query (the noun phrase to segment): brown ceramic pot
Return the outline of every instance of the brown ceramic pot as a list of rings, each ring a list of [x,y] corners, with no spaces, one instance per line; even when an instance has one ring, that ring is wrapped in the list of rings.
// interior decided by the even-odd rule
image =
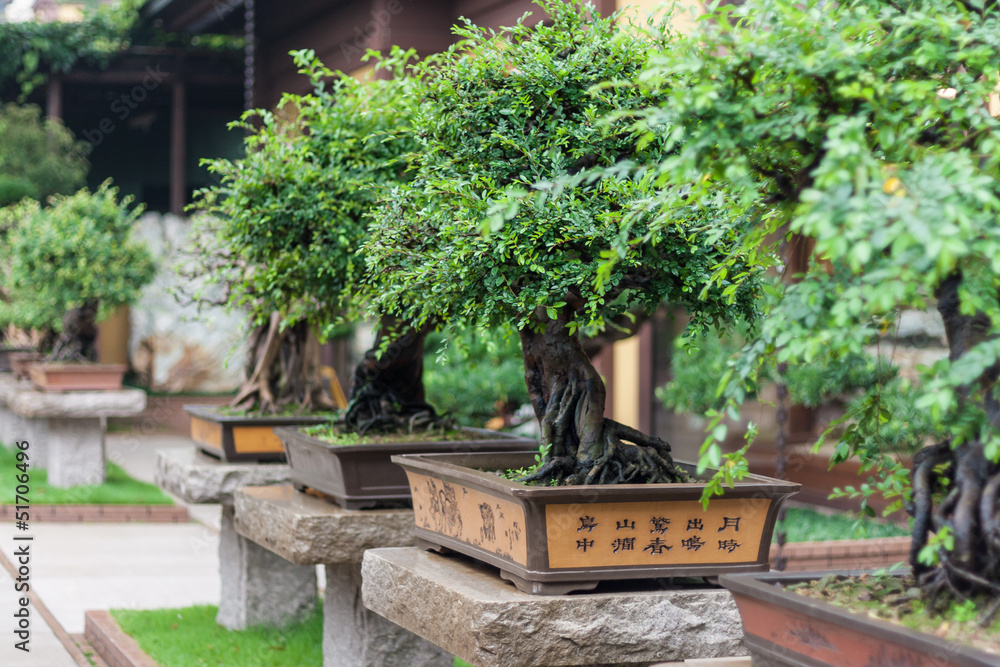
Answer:
[[[720,578],[720,583],[733,593],[743,619],[744,641],[751,653],[754,666],[793,667],[994,667],[1000,664],[1000,656],[973,649],[860,613],[853,613],[837,606],[785,590],[784,586],[817,579],[832,573],[773,573],[729,575]],[[858,575],[858,571],[843,571],[844,575]]]
[[[275,427],[313,425],[328,422],[330,417],[312,417],[306,416],[284,417],[256,416],[225,416],[217,413],[218,406],[206,405],[185,405],[184,409],[190,417],[191,438],[199,450],[215,458],[228,462],[285,462],[286,458],[281,440],[274,432]]]
[[[275,430],[284,443],[290,465],[293,484],[300,490],[311,488],[329,496],[339,505],[347,509],[363,509],[396,504],[409,504],[411,498],[406,473],[392,462],[396,454],[433,453],[521,451],[538,446],[536,441],[513,434],[472,428],[462,428],[469,437],[458,440],[429,440],[419,442],[379,443],[337,446],[289,427]]]
[[[767,571],[770,543],[779,507],[800,485],[751,474],[703,510],[701,503],[702,483],[540,487],[524,485],[501,477],[491,471],[522,468],[534,463],[533,452],[512,454],[476,454],[397,456],[392,459],[406,470],[413,495],[417,536],[428,543],[455,550],[501,568],[501,575],[529,594],[554,594],[593,589],[601,581],[695,576],[712,577],[729,572]],[[693,474],[693,465],[679,464]]]

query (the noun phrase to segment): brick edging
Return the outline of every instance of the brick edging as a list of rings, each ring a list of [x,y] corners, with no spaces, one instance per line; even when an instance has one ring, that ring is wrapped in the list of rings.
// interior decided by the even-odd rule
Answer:
[[[32,504],[29,511],[30,520],[52,522],[98,522],[111,523],[134,522],[163,523],[185,523],[190,521],[190,516],[186,507],[174,505],[50,505]],[[0,505],[0,521],[14,521],[16,510],[14,505]]]
[[[85,611],[85,637],[92,647],[110,667],[158,667],[157,663],[137,645],[134,639],[123,631],[108,611],[100,610]]]
[[[811,571],[837,569],[871,569],[891,566],[899,561],[908,561],[911,537],[902,537],[814,542],[786,543],[783,548],[783,556],[787,559],[785,571]],[[773,562],[777,552],[777,546],[772,543],[770,555]]]

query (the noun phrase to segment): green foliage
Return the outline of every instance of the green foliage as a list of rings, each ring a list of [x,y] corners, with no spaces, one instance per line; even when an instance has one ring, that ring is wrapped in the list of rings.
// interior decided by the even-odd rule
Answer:
[[[448,336],[442,333],[430,334],[427,339],[424,372],[424,384],[429,398],[439,411],[456,419],[462,424],[479,427],[505,409],[513,409],[528,402],[519,342],[511,332],[470,328]]]
[[[544,443],[539,445],[539,452],[534,455],[535,463],[525,468],[512,469],[508,469],[500,473],[500,476],[514,481],[534,475],[549,458],[552,447],[552,443]],[[551,480],[551,485],[555,486],[556,480]]]
[[[467,23],[454,29],[460,41],[443,54],[422,64],[421,86],[412,94],[417,145],[413,182],[397,189],[375,215],[377,223],[368,246],[370,266],[380,282],[378,305],[419,323],[459,317],[487,327],[512,324],[520,328],[564,315],[571,334],[583,327],[599,327],[633,308],[654,309],[664,298],[688,307],[696,324],[729,319],[735,313],[752,316],[754,287],[751,279],[725,295],[726,285],[705,286],[719,260],[730,250],[739,230],[728,221],[699,211],[675,226],[649,230],[650,243],[624,245],[627,213],[651,194],[654,185],[650,176],[597,179],[594,170],[611,167],[628,158],[654,160],[664,157],[665,130],[642,142],[628,120],[615,115],[649,106],[657,96],[621,83],[635,80],[653,49],[667,47],[670,38],[649,39],[621,16],[601,18],[579,0],[538,2],[551,18],[546,24],[526,18],[499,33]],[[620,245],[622,259],[611,267],[604,259]],[[645,219],[640,214],[632,229],[641,229]]]
[[[317,603],[316,608],[302,621],[283,628],[265,627],[253,627],[236,631],[227,629],[215,622],[219,607],[212,605],[200,605],[176,609],[137,610],[131,609],[112,609],[111,613],[115,620],[157,664],[163,667],[190,667],[194,665],[239,665],[243,667],[320,667],[323,663],[322,647],[323,619],[321,604]]]
[[[96,301],[104,314],[114,307],[133,302],[155,273],[153,260],[144,245],[131,239],[132,228],[142,209],[129,210],[131,197],[117,202],[117,190],[107,180],[93,193],[83,189],[72,195],[51,197],[51,206],[44,208],[29,200],[16,208],[18,219],[8,238],[9,263],[0,267],[0,284],[10,299],[10,303],[0,303],[0,318],[26,328],[61,328],[63,315],[69,310]]]
[[[51,72],[67,73],[77,62],[104,68],[122,50],[128,46],[130,30],[139,16],[138,12],[144,0],[123,0],[113,5],[104,5],[86,12],[81,22],[39,22],[33,21],[0,23],[0,91],[12,97],[17,94],[21,102],[36,88],[44,83]]]
[[[726,203],[732,216],[752,215],[758,231],[746,241],[756,248],[784,229],[814,238],[816,262],[802,279],[779,294],[758,335],[729,366],[722,389],[727,408],[714,415],[717,424],[736,411],[763,368],[775,363],[809,364],[824,354],[851,355],[877,342],[904,308],[926,309],[945,279],[958,277],[962,313],[982,312],[993,332],[1000,322],[1000,237],[996,223],[1000,207],[1000,122],[988,113],[987,102],[997,83],[1000,21],[995,4],[986,9],[939,0],[919,0],[901,5],[865,0],[836,3],[751,0],[738,8],[725,7],[702,22],[694,33],[660,55],[644,77],[649,89],[667,98],[639,122],[652,133],[663,123],[676,127],[677,152],[659,163],[660,183],[689,186],[681,198],[678,186],[662,190],[660,224],[667,224],[692,206]],[[959,399],[980,390],[970,385],[996,360],[1000,342],[986,339],[954,362],[939,361],[916,390],[916,404],[955,445],[982,437],[993,460],[1000,458],[1000,438],[989,426],[980,401]],[[842,445],[878,467],[871,486],[885,485],[891,493],[905,493],[908,479],[880,449],[880,429],[892,416],[883,394],[876,393],[852,409]],[[702,465],[720,459],[718,442],[711,437],[702,448]],[[716,271],[716,279],[737,280],[725,263]]]
[[[86,158],[90,145],[75,140],[71,132],[56,120],[43,119],[37,106],[22,106],[9,103],[0,108],[0,206],[6,206],[27,197],[44,202],[50,195],[71,193],[84,184],[89,165]]]
[[[791,403],[814,408],[834,400],[843,400],[852,405],[863,397],[869,389],[885,391],[891,387],[893,406],[893,413],[899,420],[899,410],[905,412],[904,417],[916,418],[910,387],[899,382],[888,383],[898,370],[887,362],[878,362],[869,353],[851,353],[845,356],[822,354],[808,364],[791,366],[781,375],[773,365],[762,368],[752,382],[745,387],[747,399],[757,398],[758,383],[781,382],[787,386]],[[656,395],[667,407],[679,412],[702,415],[723,409],[727,399],[719,393],[719,382],[725,375],[730,361],[738,355],[750,337],[751,331],[745,324],[728,331],[713,330],[696,339],[682,337],[675,340],[671,362],[672,380],[656,390]],[[893,438],[896,443],[902,440],[906,431],[903,420],[893,423]],[[926,434],[927,430],[921,427],[920,432]]]
[[[854,517],[848,514],[825,514],[812,509],[794,507],[786,510],[784,519],[778,523],[775,530],[784,532],[786,542],[826,541],[836,540],[881,538],[907,536],[911,533],[905,526],[873,520],[869,517]]]
[[[331,327],[364,297],[360,280],[365,270],[365,257],[360,251],[368,233],[368,213],[389,186],[404,182],[404,164],[399,157],[413,148],[403,132],[410,112],[400,99],[409,82],[401,70],[411,54],[397,51],[377,67],[397,71],[398,79],[361,82],[345,74],[328,70],[310,50],[292,53],[301,73],[309,77],[314,90],[308,95],[284,95],[276,112],[261,110],[248,112],[231,128],[249,133],[245,141],[246,157],[236,160],[206,160],[209,170],[218,176],[221,184],[198,192],[195,207],[212,215],[201,219],[201,233],[212,237],[218,252],[202,254],[200,272],[212,283],[226,287],[230,306],[247,308],[257,323],[265,322],[272,312],[279,312],[285,322],[307,320],[320,327]]]

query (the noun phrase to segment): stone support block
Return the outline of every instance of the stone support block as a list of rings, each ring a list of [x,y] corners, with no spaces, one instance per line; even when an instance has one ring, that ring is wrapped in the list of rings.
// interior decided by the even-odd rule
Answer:
[[[300,620],[313,609],[317,601],[317,579],[315,566],[295,565],[268,550],[241,536],[236,532],[233,520],[234,511],[232,505],[223,505],[219,552],[221,591],[217,623],[235,631],[258,625],[282,627]]]
[[[365,551],[372,548],[413,545],[413,510],[406,509],[347,510],[325,500],[297,491],[291,486],[269,486],[265,487],[244,487],[234,494],[236,529],[238,533],[276,553],[292,563],[311,564],[360,563]]]
[[[744,656],[742,624],[734,600],[727,590],[715,588],[671,588],[656,581],[609,584],[595,593],[549,596],[523,594],[500,577],[497,569],[457,555],[443,556],[413,547],[369,550],[362,564],[364,606],[477,667],[536,667],[620,665],[647,665],[657,662]]]
[[[106,480],[106,467],[104,453],[104,427],[100,418],[75,418],[71,419],[49,418],[47,429],[47,441],[43,445],[47,455],[48,483],[53,486],[60,487],[101,484]],[[41,442],[40,437],[34,436],[35,442]]]
[[[191,449],[161,450],[157,452],[155,480],[160,487],[191,504],[233,504],[233,493],[240,487],[290,483],[290,468],[287,464],[273,463],[227,463],[203,454],[192,447]]]

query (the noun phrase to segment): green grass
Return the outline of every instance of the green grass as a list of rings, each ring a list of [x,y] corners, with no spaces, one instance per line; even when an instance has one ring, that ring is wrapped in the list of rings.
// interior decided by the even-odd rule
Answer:
[[[321,604],[317,603],[317,607],[309,617],[301,623],[281,629],[259,627],[238,631],[227,630],[215,622],[218,607],[210,605],[201,605],[177,609],[147,610],[112,610],[111,614],[118,623],[160,667],[192,667],[198,665],[239,665],[243,667],[321,667],[323,663],[322,651],[323,619]]]
[[[777,525],[776,532],[784,527],[787,542],[823,541],[907,536],[911,534],[905,526],[878,521],[865,517],[859,520],[852,514],[844,513],[829,515],[807,508],[787,508],[785,520]]]
[[[33,466],[28,458],[29,492],[25,495],[32,505],[104,504],[109,505],[174,505],[173,500],[153,484],[139,481],[129,476],[121,467],[109,462],[106,483],[98,485],[87,485],[64,488],[48,486],[47,471]],[[0,504],[15,504],[17,482],[16,476],[22,473],[16,467],[17,463],[15,450],[0,445]]]

